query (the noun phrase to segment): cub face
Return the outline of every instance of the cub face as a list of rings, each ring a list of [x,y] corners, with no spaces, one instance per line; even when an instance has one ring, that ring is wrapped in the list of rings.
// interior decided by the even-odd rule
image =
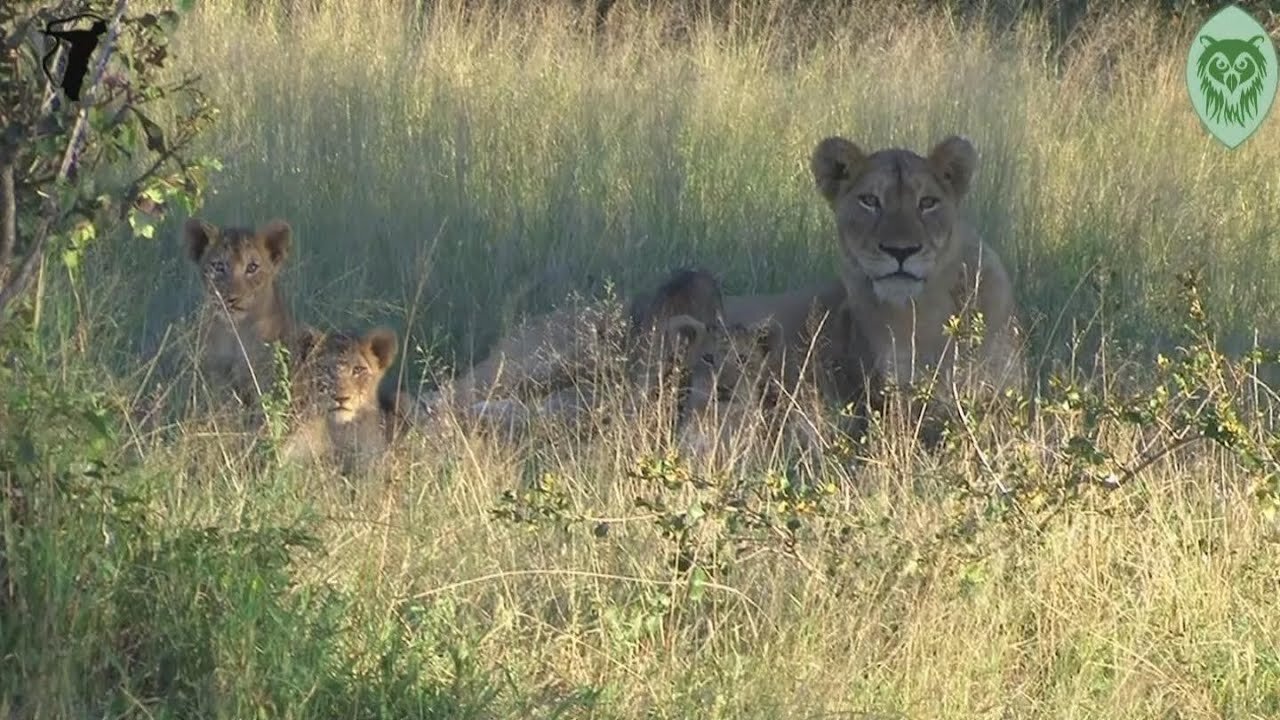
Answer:
[[[739,323],[705,329],[697,343],[693,346],[688,393],[683,410],[687,415],[696,416],[716,407],[726,405],[760,405],[763,401],[763,386],[772,379],[771,372],[782,343],[782,331],[776,324],[770,322],[750,327]]]
[[[184,242],[188,258],[200,268],[207,303],[226,310],[233,320],[239,321],[270,300],[274,292],[275,281],[287,257],[291,242],[291,228],[284,220],[273,220],[255,231],[243,228],[222,228],[192,217],[184,225]]]
[[[360,335],[349,332],[330,333],[322,336],[316,333],[304,340],[304,351],[311,369],[311,404],[325,412],[331,422],[339,425],[350,423],[363,413],[380,411],[378,392],[379,384],[396,357],[398,340],[396,332],[388,328],[377,328]]]

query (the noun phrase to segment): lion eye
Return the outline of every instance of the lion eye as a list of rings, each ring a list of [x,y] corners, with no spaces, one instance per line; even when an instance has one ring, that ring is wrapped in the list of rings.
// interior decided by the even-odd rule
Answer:
[[[874,194],[863,194],[858,196],[859,202],[866,208],[872,210],[878,210],[880,207],[880,201]]]
[[[367,367],[361,365],[357,365],[352,367],[351,371],[354,376],[359,377],[365,375],[367,372]]]
[[[928,211],[934,209],[938,204],[938,199],[931,196],[924,196],[919,201],[919,208],[923,211]]]
[[[246,274],[254,274],[259,268],[259,264],[255,261],[250,261],[246,267]]]
[[[210,265],[213,274],[221,276],[226,274],[227,267],[225,261],[216,261]]]
[[[714,354],[710,353],[706,353],[701,358],[703,362],[709,365],[715,365],[715,358]]]

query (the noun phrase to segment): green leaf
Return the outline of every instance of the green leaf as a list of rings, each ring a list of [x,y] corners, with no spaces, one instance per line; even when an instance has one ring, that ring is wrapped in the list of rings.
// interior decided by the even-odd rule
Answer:
[[[173,34],[176,30],[178,26],[180,17],[177,11],[171,10],[167,10],[160,13],[158,17],[159,27],[167,34]]]
[[[101,439],[112,439],[112,432],[107,414],[99,410],[93,409],[86,409],[83,416]]]
[[[704,569],[700,567],[696,567],[691,571],[689,594],[689,599],[695,602],[699,601],[705,594],[708,577]]]
[[[62,252],[62,260],[64,265],[70,272],[74,273],[78,270],[80,262],[80,252],[75,249],[68,249]]]
[[[148,239],[154,238],[155,232],[155,225],[149,215],[136,209],[131,209],[128,218],[129,224],[135,235]]]

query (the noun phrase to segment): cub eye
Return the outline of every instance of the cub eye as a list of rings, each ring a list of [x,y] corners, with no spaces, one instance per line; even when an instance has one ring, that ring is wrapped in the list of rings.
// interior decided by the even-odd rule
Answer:
[[[713,353],[706,353],[701,358],[703,362],[709,365],[715,365],[715,357]]]
[[[250,261],[246,267],[245,274],[252,274],[256,272],[259,268],[259,264],[255,261]]]
[[[880,200],[874,195],[869,193],[860,195],[858,197],[859,202],[866,208],[872,210],[878,210],[880,207]]]
[[[919,201],[919,208],[923,211],[928,211],[933,209],[937,206],[939,202],[937,198],[930,196],[924,196]]]
[[[220,276],[226,274],[227,266],[224,261],[219,260],[210,264],[210,270],[212,274]]]
[[[366,366],[360,365],[352,366],[351,370],[352,374],[357,377],[364,376],[368,370]]]

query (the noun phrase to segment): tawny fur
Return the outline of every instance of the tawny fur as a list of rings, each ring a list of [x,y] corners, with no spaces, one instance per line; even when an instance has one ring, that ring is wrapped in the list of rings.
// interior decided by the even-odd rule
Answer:
[[[591,383],[607,375],[608,365],[620,356],[639,394],[650,395],[663,385],[671,369],[686,367],[690,356],[688,343],[671,342],[676,338],[665,329],[671,317],[691,316],[705,325],[719,321],[723,311],[719,283],[706,271],[678,270],[653,292],[633,300],[626,318],[618,317],[601,303],[578,303],[529,319],[498,341],[487,357],[441,391],[426,395],[422,402],[426,415],[434,414],[447,403],[479,414],[492,413],[504,419],[522,407],[542,404],[542,413],[558,413],[570,418],[591,411]]]
[[[362,334],[349,332],[319,333],[311,330],[300,343],[298,368],[293,379],[295,425],[284,445],[283,456],[288,462],[335,462],[346,474],[362,473],[376,464],[404,429],[399,416],[379,395],[378,387],[397,355],[397,334],[389,328],[377,328]]]
[[[215,396],[220,388],[227,388],[241,404],[251,405],[269,388],[274,368],[270,343],[288,342],[298,329],[278,283],[278,277],[288,257],[292,236],[290,226],[282,220],[273,220],[257,230],[232,227],[222,228],[192,217],[184,225],[184,243],[187,256],[200,270],[204,294],[199,313],[202,352],[199,363],[207,381],[214,385]]]
[[[867,154],[851,141],[837,137],[823,139],[812,152],[811,169],[818,189],[833,211],[839,240],[841,271],[851,342],[847,359],[875,378],[877,386],[888,380],[911,383],[938,372],[944,393],[949,389],[955,367],[955,346],[943,329],[951,316],[971,317],[975,311],[982,313],[986,331],[979,353],[977,378],[988,388],[997,391],[1023,380],[1011,281],[1000,258],[961,215],[960,205],[970,189],[978,157],[969,141],[953,135],[937,144],[926,158],[904,149],[889,149]]]

